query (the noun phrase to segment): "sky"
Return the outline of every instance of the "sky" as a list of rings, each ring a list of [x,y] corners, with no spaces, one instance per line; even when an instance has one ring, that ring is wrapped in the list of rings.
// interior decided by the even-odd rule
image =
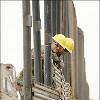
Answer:
[[[84,53],[86,64],[86,73],[87,81],[89,85],[90,91],[90,98],[92,98],[94,100],[99,100],[99,5],[98,1],[74,1],[75,9],[76,7],[77,22],[78,26],[83,30],[84,34],[84,46],[85,46],[84,51],[85,55]],[[17,73],[17,75],[22,70],[23,66],[23,34],[22,11],[22,2],[20,1],[1,1],[1,62],[4,63],[9,63],[15,66]],[[41,24],[42,27],[41,34],[42,32],[41,39],[43,45],[43,35],[44,31],[43,28],[44,22],[43,24],[44,18],[43,20],[43,15],[42,13],[41,15],[41,19],[42,17]],[[43,2],[41,2],[40,11],[43,13]],[[32,46],[33,48],[33,44],[32,42]]]

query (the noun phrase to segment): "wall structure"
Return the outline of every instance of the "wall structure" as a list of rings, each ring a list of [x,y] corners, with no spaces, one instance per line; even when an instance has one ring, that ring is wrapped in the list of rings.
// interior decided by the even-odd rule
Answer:
[[[79,87],[78,85],[79,89],[79,96],[80,100],[85,100],[83,99],[88,100],[89,100],[89,88],[86,78],[86,71],[85,66],[86,68],[85,63],[84,50],[84,35],[83,31],[79,28],[78,29],[78,46],[79,44],[78,51],[79,51],[78,62],[79,65],[78,70],[79,76],[78,74],[78,79]]]

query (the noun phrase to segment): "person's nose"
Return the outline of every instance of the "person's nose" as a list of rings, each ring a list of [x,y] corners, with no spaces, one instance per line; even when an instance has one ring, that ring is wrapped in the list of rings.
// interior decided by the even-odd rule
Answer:
[[[58,45],[57,50],[59,50],[60,49]]]

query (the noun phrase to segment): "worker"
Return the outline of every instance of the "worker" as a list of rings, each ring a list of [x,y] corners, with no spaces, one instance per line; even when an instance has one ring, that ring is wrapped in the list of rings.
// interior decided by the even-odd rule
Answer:
[[[52,42],[51,46],[52,52],[52,57],[54,65],[57,64],[58,66],[58,68],[62,68],[63,66],[62,59],[63,59],[61,55],[64,55],[66,53],[72,53],[72,52],[74,48],[74,42],[71,38],[67,38],[63,35],[62,34],[58,34],[54,36]]]
[[[51,46],[52,52],[52,57],[53,63],[59,70],[61,72],[62,78],[64,78],[63,75],[64,77],[63,73],[63,69],[64,65],[63,60],[63,56],[61,55],[64,55],[66,53],[72,53],[72,52],[74,48],[74,42],[71,38],[67,38],[63,35],[62,34],[58,34],[53,37]],[[59,86],[56,85],[56,82],[54,78],[52,81],[52,84],[53,88],[54,88],[59,92],[60,100],[65,100],[63,99],[64,97],[64,88],[62,84]],[[54,75],[52,76],[55,76],[55,72]],[[60,79],[63,80],[65,79]]]

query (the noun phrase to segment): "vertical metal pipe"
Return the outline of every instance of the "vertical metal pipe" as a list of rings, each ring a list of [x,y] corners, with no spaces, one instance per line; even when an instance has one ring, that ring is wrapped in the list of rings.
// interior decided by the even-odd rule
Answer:
[[[51,86],[51,47],[48,43],[48,45],[45,45],[45,69],[44,80],[44,84],[48,86]]]
[[[60,34],[60,0],[56,0],[56,33],[59,34]]]
[[[52,36],[56,35],[56,0],[51,0],[51,30]]]
[[[51,1],[45,0],[44,1],[44,12],[45,16],[44,14],[45,26],[45,58],[44,63],[45,61],[45,65],[44,68],[45,66],[44,71],[44,84],[50,86],[51,86]]]
[[[62,27],[61,31],[64,36],[64,0],[61,0],[61,7],[62,11],[61,9],[62,13],[61,11],[62,18],[61,16],[62,20],[61,18],[62,25],[61,29]]]
[[[68,13],[69,15],[68,6],[68,1],[63,1],[63,11],[64,9],[63,14],[64,26],[64,35],[68,37],[69,37],[69,24]]]
[[[62,30],[63,26],[63,0],[61,0],[60,3],[60,33],[63,34]]]
[[[43,82],[42,79],[42,74],[41,59],[41,41],[40,30],[41,24],[40,17],[40,13],[39,0],[32,0],[33,15],[33,32],[34,46],[34,79],[38,82],[42,83]]]
[[[24,100],[32,100],[31,93],[31,84],[32,80],[31,82],[32,77],[31,79],[32,75],[32,74],[31,70],[32,72],[31,67],[31,24],[32,26],[31,22],[30,9],[30,0],[29,1],[27,0],[23,0],[23,45],[24,59]]]
[[[63,34],[68,37],[69,37],[69,22],[68,13],[69,15],[68,6],[68,1],[63,1],[63,21],[64,23],[63,28],[64,26],[63,30],[64,28]],[[71,67],[70,54],[65,54],[64,59],[64,73],[65,81],[69,82],[71,85]]]

